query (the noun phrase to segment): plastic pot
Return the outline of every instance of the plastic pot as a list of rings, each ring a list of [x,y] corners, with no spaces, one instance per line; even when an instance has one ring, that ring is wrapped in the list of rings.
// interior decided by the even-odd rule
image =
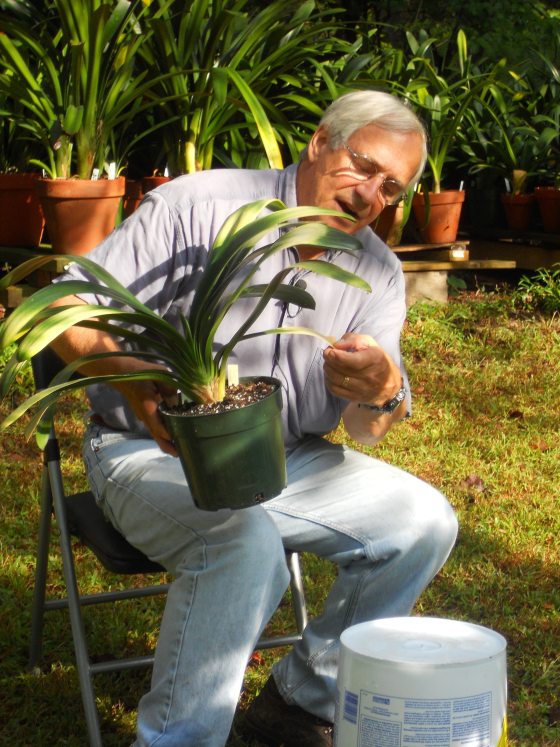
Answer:
[[[169,412],[162,408],[161,413],[168,429],[174,440],[195,504],[203,510],[238,509],[253,506],[270,499],[279,494],[286,485],[287,480],[281,416],[282,403],[281,384],[276,378],[257,377],[275,385],[275,391],[263,399],[244,407],[221,413],[197,415]]]

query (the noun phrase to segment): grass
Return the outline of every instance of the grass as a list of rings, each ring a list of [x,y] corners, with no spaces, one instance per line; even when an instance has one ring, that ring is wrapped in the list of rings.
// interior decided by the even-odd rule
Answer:
[[[445,306],[415,305],[410,312],[403,342],[414,396],[414,417],[399,425],[371,454],[410,470],[437,486],[448,496],[458,514],[461,527],[458,543],[448,563],[418,602],[416,614],[469,620],[500,631],[508,641],[508,710],[510,747],[552,747],[560,745],[560,450],[557,439],[560,414],[560,316],[515,311],[508,298],[496,293],[463,293]],[[85,729],[71,649],[70,632],[64,612],[49,613],[46,630],[45,667],[40,677],[26,672],[26,649],[29,630],[38,488],[39,459],[33,442],[27,443],[18,429],[3,438],[0,471],[3,496],[0,517],[0,629],[2,656],[0,663],[0,743],[28,747],[84,747]],[[161,601],[122,605],[117,611],[87,609],[86,622],[94,651],[146,652],[156,640]],[[118,675],[97,675],[96,687],[107,747],[123,747],[133,740],[136,703],[149,682],[149,672],[125,672]],[[238,734],[244,708],[265,681],[271,663],[281,652],[257,653],[247,670],[246,682],[229,747],[253,747]],[[74,399],[63,404],[62,435],[70,444],[67,468],[73,485],[83,484],[79,453],[80,408]],[[334,574],[331,566],[305,555],[304,574],[311,611],[318,609]],[[121,582],[100,572],[85,551],[78,562],[86,591]],[[289,606],[284,604],[271,625],[278,631],[290,624]],[[53,540],[54,591],[61,589],[60,565]],[[339,430],[331,438],[340,441],[346,437]]]

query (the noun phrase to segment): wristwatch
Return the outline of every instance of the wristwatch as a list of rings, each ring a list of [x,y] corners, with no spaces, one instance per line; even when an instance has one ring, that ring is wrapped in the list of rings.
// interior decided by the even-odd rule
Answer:
[[[359,403],[359,407],[368,409],[373,412],[387,414],[392,413],[405,398],[406,396],[406,390],[403,379],[401,382],[401,387],[394,397],[385,402],[383,405],[376,405],[363,403]]]

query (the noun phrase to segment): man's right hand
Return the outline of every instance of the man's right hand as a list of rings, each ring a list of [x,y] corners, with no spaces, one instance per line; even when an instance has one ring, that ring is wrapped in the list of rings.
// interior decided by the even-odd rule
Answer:
[[[178,456],[173,441],[164,424],[158,409],[160,404],[164,402],[169,405],[176,404],[177,400],[176,392],[158,382],[148,380],[146,381],[120,382],[112,384],[127,400],[136,417],[143,422],[162,451],[173,456]]]

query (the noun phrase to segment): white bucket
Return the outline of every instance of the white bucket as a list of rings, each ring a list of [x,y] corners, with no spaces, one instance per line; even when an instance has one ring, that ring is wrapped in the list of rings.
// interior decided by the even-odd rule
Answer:
[[[337,709],[335,723],[335,747],[505,747],[507,743],[506,720],[507,687],[506,668],[506,641],[499,633],[477,625],[447,619],[409,617],[383,619],[352,626],[342,633],[338,676]]]

